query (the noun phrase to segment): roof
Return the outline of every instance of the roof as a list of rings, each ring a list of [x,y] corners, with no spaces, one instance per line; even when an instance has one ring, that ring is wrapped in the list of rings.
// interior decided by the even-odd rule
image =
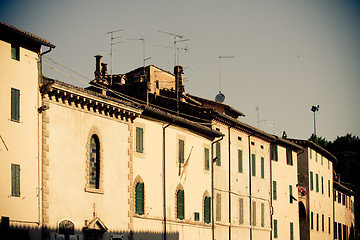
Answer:
[[[20,36],[28,39],[39,44],[47,46],[51,48],[55,48],[55,45],[54,45],[50,42],[33,34],[12,26],[0,21],[0,28],[2,33],[5,30],[9,31]]]
[[[320,153],[328,159],[335,163],[337,162],[337,158],[332,154],[325,149],[321,147],[313,142],[308,140],[296,139],[286,138],[290,141],[301,146],[308,147],[314,150],[315,150]]]

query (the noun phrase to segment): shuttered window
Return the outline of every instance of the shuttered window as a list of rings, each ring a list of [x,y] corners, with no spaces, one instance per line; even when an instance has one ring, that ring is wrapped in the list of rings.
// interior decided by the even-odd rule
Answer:
[[[252,217],[252,225],[255,226],[256,226],[257,222],[256,224],[256,203],[254,200],[252,203],[252,214],[253,212]]]
[[[136,128],[136,152],[141,153],[143,153],[143,128],[137,127]]]
[[[20,56],[19,51],[20,53],[19,49],[20,50],[19,46],[15,44],[11,44],[11,58],[15,60],[20,60],[19,58]]]
[[[316,192],[319,192],[319,177],[317,173],[316,176]]]
[[[135,203],[136,212],[137,214],[142,215],[144,214],[144,183],[138,183],[136,186],[136,193],[135,191],[136,205]]]
[[[195,221],[199,221],[200,217],[199,212],[194,212],[194,219]]]
[[[20,165],[16,164],[11,164],[11,186],[12,196],[16,197],[20,197]]]
[[[313,190],[314,189],[313,184],[313,172],[310,171],[310,190]]]
[[[177,193],[177,218],[182,220],[183,218],[184,220],[184,190],[179,190]]]
[[[204,202],[204,222],[206,223],[210,223],[211,221],[211,198],[209,197],[205,197]]]
[[[244,224],[244,202],[242,198],[240,198],[239,201],[239,224]]]
[[[252,176],[256,176],[256,158],[255,154],[252,154]]]
[[[241,173],[243,172],[243,163],[242,154],[242,150],[238,150],[238,172]]]
[[[330,180],[328,180],[328,196],[329,198],[331,193],[330,189],[331,185],[330,187]]]
[[[286,148],[286,155],[287,165],[291,165],[292,167],[293,163],[292,152],[291,150],[292,149]]]
[[[261,157],[261,178],[264,179],[265,172],[264,159],[265,158]]]
[[[292,188],[292,185],[289,185],[289,191],[290,203],[293,203]]]
[[[277,145],[275,144],[270,144],[270,154],[271,160],[279,161],[278,160],[278,156]]]
[[[178,144],[178,148],[179,152],[178,153],[178,159],[179,163],[184,163],[184,140],[179,139]]]
[[[210,166],[209,157],[209,150],[208,148],[204,148],[204,156],[205,166],[205,170],[209,170]]]
[[[278,220],[274,219],[274,228],[273,226],[274,230],[274,238],[278,238],[278,225],[277,227],[278,223],[277,225],[277,221]]]
[[[294,233],[293,222],[290,222],[290,240],[293,240],[294,238]]]
[[[316,216],[317,214],[317,221],[316,230],[319,231],[319,215],[317,212]]]
[[[263,203],[261,203],[261,227],[264,227],[265,225],[265,204]]]
[[[16,121],[20,121],[20,90],[13,88],[11,88],[11,120]]]
[[[323,213],[322,215],[322,232],[326,231],[325,230],[325,217]]]
[[[221,194],[217,194],[216,197],[216,219],[217,221],[221,221]]]
[[[322,194],[324,194],[324,180],[322,176],[321,178],[321,184]]]
[[[273,200],[277,200],[277,182],[275,181],[273,181]]]
[[[328,232],[330,235],[331,231],[331,219],[329,216],[328,221]]]
[[[313,212],[311,212],[311,216],[310,220],[311,224],[311,229],[314,229],[314,221]]]
[[[217,159],[216,160],[216,164],[217,166],[221,166],[221,147],[220,142],[217,142],[216,145],[216,155]]]

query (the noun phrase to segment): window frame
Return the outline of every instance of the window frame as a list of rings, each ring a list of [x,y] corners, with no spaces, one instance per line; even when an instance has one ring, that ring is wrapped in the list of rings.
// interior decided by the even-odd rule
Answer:
[[[211,222],[211,197],[207,196],[204,199],[204,223],[210,224]]]
[[[20,46],[18,44],[12,43],[11,44],[11,59],[18,61],[20,61]]]
[[[185,218],[185,194],[183,189],[179,189],[176,194],[176,218],[180,220],[184,220]]]
[[[20,90],[15,88],[11,88],[11,118],[10,118],[11,120],[16,122],[20,122]]]
[[[20,174],[21,169],[19,164],[11,164],[11,196],[14,197],[20,197],[21,194],[20,178],[21,177]]]
[[[145,191],[144,182],[138,182],[135,187],[135,213],[139,215],[144,215],[145,211]]]
[[[135,146],[136,152],[141,154],[144,153],[144,129],[142,127],[136,126],[135,130],[136,132]]]

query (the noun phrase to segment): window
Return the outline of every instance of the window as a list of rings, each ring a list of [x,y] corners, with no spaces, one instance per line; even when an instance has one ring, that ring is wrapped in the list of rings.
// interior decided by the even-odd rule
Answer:
[[[195,221],[199,221],[200,217],[199,212],[194,212],[194,219]]]
[[[209,197],[205,197],[204,202],[204,222],[206,223],[210,223],[211,221],[211,198]]]
[[[316,176],[316,192],[319,192],[319,177],[317,173]]]
[[[338,238],[341,240],[342,238],[342,230],[341,223],[338,223]]]
[[[293,240],[294,238],[294,233],[293,222],[290,222],[290,240]]]
[[[92,188],[99,189],[100,181],[100,156],[99,141],[98,137],[94,134],[91,138],[90,140],[90,144],[89,173],[90,177],[89,178],[89,187]]]
[[[289,191],[290,203],[293,203],[292,188],[292,185],[289,185]]]
[[[18,58],[20,57],[19,50],[20,49],[18,45],[14,44],[11,44],[11,58],[15,60],[19,60],[17,61],[21,60]]]
[[[265,169],[263,168],[265,168],[264,163],[264,159],[265,158],[261,157],[261,178],[264,179],[264,173]]]
[[[274,238],[278,238],[278,232],[277,221],[278,220],[274,219]]]
[[[331,234],[331,219],[332,218],[328,217],[328,233]]]
[[[276,144],[270,144],[270,154],[271,160],[273,160],[278,161],[278,157],[277,146]]]
[[[179,139],[178,144],[178,159],[179,163],[184,163],[184,140]]]
[[[273,181],[273,200],[277,200],[277,182],[275,181]]]
[[[244,202],[242,198],[240,198],[239,201],[239,224],[244,224]]]
[[[318,159],[318,154],[319,153],[315,152],[315,160],[317,163]]]
[[[265,204],[263,203],[261,203],[261,227],[264,227],[265,225]]]
[[[20,90],[13,88],[11,88],[11,120],[16,121],[20,121]]]
[[[330,169],[330,162],[331,161],[327,160],[328,164],[328,169]]]
[[[310,220],[311,224],[311,229],[314,229],[314,225],[313,212],[311,212],[311,222]]]
[[[319,231],[319,215],[317,212],[316,216],[317,214],[317,221],[316,230]]]
[[[252,154],[252,176],[256,176],[256,158],[255,154]]]
[[[16,164],[11,164],[11,188],[12,196],[16,197],[20,197],[20,165]]]
[[[328,180],[328,196],[329,198],[331,193],[330,190],[331,186],[330,185],[330,180]]]
[[[292,166],[293,164],[292,152],[291,149],[287,148],[286,149],[286,157],[287,165],[288,165]]]
[[[205,170],[209,170],[210,166],[209,157],[209,150],[208,148],[204,148],[204,156],[205,166]]]
[[[221,166],[221,147],[220,142],[217,142],[216,145],[216,164],[217,166]]]
[[[177,218],[182,220],[183,218],[184,220],[184,190],[179,190],[177,193]]]
[[[324,180],[322,176],[321,179],[321,184],[322,190],[322,194],[324,194]]]
[[[321,165],[323,165],[323,156],[321,154]]]
[[[243,163],[242,154],[242,150],[238,150],[238,172],[241,173],[243,172]]]
[[[342,205],[345,205],[345,201],[346,195],[344,194],[342,194]]]
[[[254,200],[252,203],[252,214],[253,212],[252,217],[252,225],[255,226],[256,226],[256,203]]]
[[[144,214],[144,183],[137,183],[136,187],[135,196],[136,201],[135,205],[135,209],[137,214],[142,215]]]
[[[337,239],[337,232],[338,234],[337,227],[337,222],[334,222],[334,239]]]
[[[322,215],[322,232],[326,231],[325,230],[325,217],[323,213]]]
[[[221,194],[217,194],[216,197],[216,219],[217,221],[221,221]]]
[[[143,153],[143,128],[137,127],[136,128],[136,152],[141,153]]]
[[[312,159],[312,149],[309,149],[310,155],[310,159]]]
[[[310,190],[313,190],[314,189],[313,182],[313,172],[310,171]]]
[[[341,192],[338,192],[338,197],[337,195],[338,201],[338,203],[342,204],[341,203],[341,196],[342,196]]]

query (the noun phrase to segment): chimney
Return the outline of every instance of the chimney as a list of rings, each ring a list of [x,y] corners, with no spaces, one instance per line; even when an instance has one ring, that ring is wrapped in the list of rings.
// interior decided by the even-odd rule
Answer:
[[[94,73],[95,74],[95,78],[99,78],[101,75],[101,60],[102,56],[100,55],[96,55],[94,56],[96,59],[96,69]]]
[[[175,83],[175,91],[180,93],[184,92],[183,77],[183,67],[178,65],[174,67]]]
[[[103,78],[108,74],[107,69],[107,64],[105,63],[101,63],[101,74]]]

